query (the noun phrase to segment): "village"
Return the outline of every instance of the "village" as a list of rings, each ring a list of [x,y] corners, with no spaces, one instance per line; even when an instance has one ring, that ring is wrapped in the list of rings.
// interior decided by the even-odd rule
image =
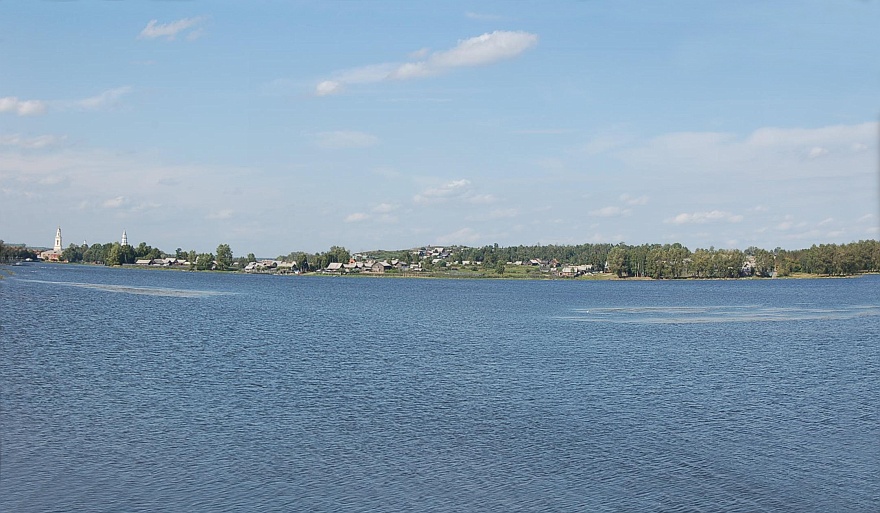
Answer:
[[[377,259],[372,257],[367,253],[356,253],[346,262],[332,262],[319,269],[302,270],[296,262],[276,259],[266,259],[251,261],[242,267],[238,261],[233,262],[230,269],[253,274],[300,274],[306,272],[341,275],[346,274],[378,274],[393,273],[403,275],[416,275],[442,271],[455,271],[465,269],[477,270],[483,266],[483,262],[467,260],[452,260],[454,253],[445,247],[426,246],[408,251],[411,257],[408,262],[399,258]],[[599,274],[607,270],[595,271],[592,264],[570,265],[563,265],[555,259],[547,260],[534,258],[527,261],[518,261],[506,262],[505,266],[527,267],[550,276],[574,278],[588,274]],[[137,259],[134,265],[143,267],[190,268],[193,264],[186,260],[172,257],[149,259]]]
[[[63,247],[60,227],[57,228],[53,248],[38,252],[16,245],[15,256],[4,250],[6,260],[27,261],[28,257],[47,262],[87,263],[138,267],[280,275],[384,275],[418,277],[528,278],[627,278],[646,279],[780,277],[799,275],[845,276],[877,271],[880,266],[880,243],[870,240],[841,245],[821,245],[802,250],[789,251],[778,248],[772,252],[751,246],[744,251],[736,249],[697,249],[693,252],[680,244],[644,244],[637,246],[618,244],[585,244],[570,246],[549,245],[501,247],[497,244],[480,247],[428,245],[406,250],[380,250],[352,253],[339,245],[320,253],[293,252],[273,259],[258,258],[252,255],[234,257],[228,244],[219,244],[215,254],[177,249],[172,256],[143,242],[135,246],[129,245],[127,232],[123,230],[121,241],[111,243]]]

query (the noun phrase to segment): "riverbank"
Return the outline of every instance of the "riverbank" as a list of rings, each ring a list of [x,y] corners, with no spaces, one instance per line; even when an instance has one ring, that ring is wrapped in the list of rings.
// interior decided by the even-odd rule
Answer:
[[[525,266],[507,266],[502,274],[492,270],[466,269],[454,269],[438,271],[404,272],[392,271],[381,273],[364,272],[338,273],[320,271],[303,273],[277,272],[247,272],[240,270],[196,270],[190,267],[172,266],[146,266],[131,264],[117,266],[108,266],[114,269],[128,269],[145,271],[196,272],[202,273],[241,274],[263,276],[294,277],[323,277],[409,279],[478,279],[501,280],[532,280],[536,281],[549,280],[574,281],[671,281],[694,280],[723,281],[758,280],[794,280],[840,278],[853,278],[873,274],[880,274],[876,272],[865,272],[848,275],[833,275],[801,273],[792,273],[786,276],[762,277],[751,276],[735,278],[705,278],[692,276],[676,278],[630,277],[620,277],[612,273],[590,273],[575,277],[561,276],[552,272],[540,270]],[[103,264],[55,262],[28,262],[14,266],[19,268],[34,264],[42,264],[105,267]],[[7,268],[7,272],[15,272]]]

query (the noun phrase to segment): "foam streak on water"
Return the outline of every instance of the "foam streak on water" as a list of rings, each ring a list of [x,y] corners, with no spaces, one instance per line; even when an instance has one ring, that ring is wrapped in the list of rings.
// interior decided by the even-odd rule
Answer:
[[[771,307],[755,305],[725,305],[698,307],[662,307],[650,306],[577,309],[573,310],[574,315],[558,317],[564,320],[584,322],[633,323],[638,324],[746,322],[766,322],[770,321],[783,322],[818,320],[847,320],[862,317],[880,316],[880,306],[866,304],[860,305],[856,304],[838,308],[778,307]]]
[[[92,283],[87,283],[52,281],[38,280],[27,280],[32,282],[60,286],[65,286],[78,287],[108,292],[170,297],[204,297],[223,294],[215,291],[197,290],[190,290],[156,287],[132,286]]]

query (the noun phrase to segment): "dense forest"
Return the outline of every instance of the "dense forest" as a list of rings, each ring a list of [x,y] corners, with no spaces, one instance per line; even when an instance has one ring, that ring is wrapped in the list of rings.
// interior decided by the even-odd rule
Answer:
[[[499,262],[527,261],[535,258],[573,264],[589,264],[595,269],[602,269],[623,277],[681,278],[687,277],[704,278],[732,278],[746,276],[771,276],[775,271],[780,277],[800,273],[841,276],[880,270],[880,241],[867,240],[842,245],[832,244],[814,245],[808,249],[788,250],[777,248],[771,251],[754,247],[742,251],[737,249],[697,249],[692,251],[680,244],[646,244],[635,246],[623,244],[598,244],[500,247],[496,245],[461,250],[462,259],[480,261],[492,266]]]
[[[612,273],[620,277],[681,278],[721,278],[787,276],[796,273],[832,276],[841,276],[880,271],[880,242],[872,239],[844,244],[824,244],[796,250],[749,248],[745,250],[733,249],[698,248],[693,251],[680,244],[652,244],[632,245],[622,244],[542,245],[501,247],[497,245],[478,247],[453,246],[445,249],[440,258],[428,258],[421,261],[431,271],[468,263],[472,266],[487,270],[501,269],[506,263],[527,262],[534,259],[557,265],[589,265],[592,269]],[[187,262],[191,269],[233,270],[242,268],[257,258],[252,254],[235,258],[229,244],[220,244],[214,253],[198,253],[177,248],[174,253],[166,253],[143,242],[136,246],[114,243],[77,246],[73,244],[63,250],[62,259],[66,261],[116,265],[133,264],[140,259],[173,258]],[[328,251],[319,253],[292,252],[277,259],[294,263],[303,272],[320,270],[335,262],[347,263],[353,257],[345,247],[333,246]],[[422,250],[377,251],[359,254],[358,258],[395,259],[407,264],[418,261],[428,253]],[[37,258],[38,253],[23,246],[5,244],[0,239],[0,262],[5,263]]]

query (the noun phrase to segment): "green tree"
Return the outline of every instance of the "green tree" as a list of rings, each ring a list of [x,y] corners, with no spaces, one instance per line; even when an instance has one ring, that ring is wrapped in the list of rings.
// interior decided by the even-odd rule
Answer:
[[[209,253],[201,253],[196,257],[195,262],[195,266],[197,270],[209,270],[213,268],[215,259],[213,254]]]
[[[609,252],[607,258],[608,267],[610,272],[615,274],[619,277],[623,277],[626,273],[625,262],[626,264],[626,251],[623,247],[618,245],[612,248]]]
[[[127,245],[123,246],[120,245],[118,250],[119,258],[119,265],[128,264],[133,264],[137,259],[134,249],[131,245]],[[115,243],[114,246],[118,245],[118,243]]]
[[[105,265],[110,266],[121,265],[122,261],[121,260],[120,252],[121,246],[117,243],[111,245],[105,256]]]
[[[78,262],[82,261],[83,254],[81,248],[75,244],[71,243],[67,249],[63,249],[61,259],[70,262]]]
[[[346,248],[339,246],[332,246],[326,255],[330,258],[329,259],[328,263],[332,263],[336,262],[341,263],[348,263],[351,257],[350,253]]]
[[[231,266],[233,259],[233,253],[228,244],[220,244],[217,248],[216,253],[216,257],[217,269],[222,270],[227,270]]]
[[[105,255],[103,245],[95,243],[84,252],[83,256],[83,260],[87,262],[99,263],[103,263],[105,259]]]

